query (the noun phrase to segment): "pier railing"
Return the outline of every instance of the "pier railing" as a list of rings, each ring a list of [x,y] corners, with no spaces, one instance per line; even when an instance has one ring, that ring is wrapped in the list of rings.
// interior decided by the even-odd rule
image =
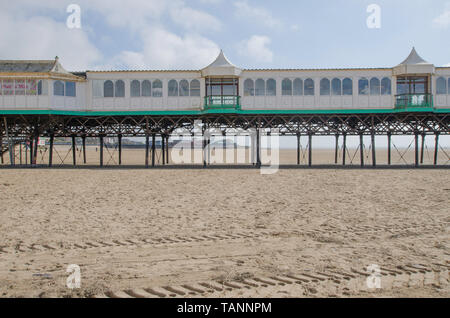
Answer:
[[[401,95],[396,95],[396,103],[395,105],[397,109],[420,108],[433,108],[433,98],[432,94],[399,94]]]
[[[216,96],[206,96],[205,99],[205,109],[240,109],[240,96],[230,96],[218,95]]]

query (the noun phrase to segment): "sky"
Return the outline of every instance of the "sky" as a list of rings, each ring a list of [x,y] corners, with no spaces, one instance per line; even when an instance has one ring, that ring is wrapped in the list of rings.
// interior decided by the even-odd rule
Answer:
[[[450,65],[450,0],[314,0],[130,0],[126,1],[112,0],[16,0],[0,1],[0,59],[53,59],[57,54],[65,68],[71,71],[121,69],[200,69],[212,62],[222,48],[227,56],[234,64],[243,68],[391,67],[403,62],[414,45],[422,57],[438,66]],[[66,10],[70,4],[79,4],[81,28],[69,28],[66,22],[71,13]],[[380,28],[369,28],[366,21],[372,13],[366,11],[371,3],[380,7]]]
[[[135,69],[200,69],[210,64],[222,49],[230,60],[236,65],[243,68],[329,68],[362,67],[392,67],[402,62],[414,45],[422,57],[437,66],[450,66],[450,0],[219,0],[32,0],[0,1],[0,59],[53,59],[56,55],[68,71]],[[68,28],[67,21],[73,12],[66,12],[71,3],[80,7],[80,28]],[[374,12],[367,8],[374,3],[380,10],[379,28],[369,28],[367,21]],[[405,147],[410,144],[410,137],[398,137],[398,143]],[[285,138],[282,144],[287,147],[295,147],[295,139]],[[349,146],[357,147],[358,140],[349,138]],[[317,141],[318,146],[335,144],[327,141]],[[441,138],[442,142],[450,145],[450,138]],[[426,141],[432,147],[432,139]]]

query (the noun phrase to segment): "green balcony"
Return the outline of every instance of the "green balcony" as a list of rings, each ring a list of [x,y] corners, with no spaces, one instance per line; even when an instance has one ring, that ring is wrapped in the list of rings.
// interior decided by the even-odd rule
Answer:
[[[231,109],[240,110],[240,96],[223,96],[220,95],[216,96],[206,96],[205,99],[204,106],[205,110],[212,109]]]
[[[396,95],[396,101],[395,108],[398,109],[407,109],[428,108],[433,109],[433,98],[432,94],[403,94],[399,95]]]

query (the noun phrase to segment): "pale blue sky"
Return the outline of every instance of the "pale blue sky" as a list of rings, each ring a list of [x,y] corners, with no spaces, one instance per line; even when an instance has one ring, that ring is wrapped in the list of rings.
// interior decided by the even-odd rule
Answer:
[[[393,67],[404,60],[414,45],[422,57],[437,66],[450,65],[450,0],[238,0],[39,0],[0,1],[0,59],[51,59],[58,55],[66,69],[73,71],[91,69],[200,69],[213,61],[221,47],[233,63],[244,68],[317,68],[350,67]],[[69,29],[66,25],[68,4],[77,3],[81,9],[81,29]],[[367,6],[375,3],[381,7],[381,29],[368,29],[366,22],[368,17]],[[289,147],[295,145],[295,139],[284,138],[282,144]],[[399,137],[398,142],[403,146],[409,145],[411,139]],[[316,146],[329,145],[329,142],[316,140]],[[349,139],[349,146],[357,146],[357,140]],[[448,138],[442,138],[442,142],[448,143]],[[386,141],[380,139],[381,145]]]
[[[317,0],[313,1],[299,0],[189,0],[131,0],[127,1],[107,0],[19,0],[0,4],[0,28],[10,31],[0,33],[0,59],[25,58],[52,58],[58,54],[67,69],[76,70],[100,68],[195,69],[208,65],[222,47],[232,63],[245,68],[304,68],[327,67],[375,67],[394,66],[404,59],[414,45],[422,57],[438,66],[447,65],[450,61],[450,0]],[[65,24],[68,14],[66,8],[69,3],[80,4],[82,29],[68,29]],[[377,3],[381,8],[381,29],[369,29],[365,23],[369,15],[366,11],[368,4]]]

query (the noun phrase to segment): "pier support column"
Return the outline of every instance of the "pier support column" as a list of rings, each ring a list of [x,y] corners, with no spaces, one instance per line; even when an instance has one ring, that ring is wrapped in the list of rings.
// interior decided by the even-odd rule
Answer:
[[[435,143],[434,160],[434,165],[437,165],[438,159],[439,140],[439,133],[435,133]]]
[[[300,133],[297,133],[297,165],[300,165],[301,159],[301,149],[300,151],[301,145],[301,137]]]
[[[166,164],[169,164],[169,135],[166,135],[166,144],[165,142],[166,148]]]
[[[204,134],[204,130],[202,130],[202,150],[203,164],[204,169],[206,166],[206,140]]]
[[[72,135],[72,152],[73,162],[73,166],[76,166],[76,136],[74,135]]]
[[[1,136],[0,139],[0,163],[3,164],[4,164],[3,149],[3,140]]]
[[[120,133],[118,136],[118,161],[119,165],[122,165],[122,136]]]
[[[256,147],[257,145],[256,154],[256,168],[260,168],[261,166],[260,149],[260,131],[258,127],[256,130]]]
[[[415,165],[417,168],[419,165],[419,135],[417,131],[415,134]]]
[[[212,164],[211,163],[211,151],[210,146],[211,142],[211,138],[208,134],[207,143],[207,149],[208,165]]]
[[[104,138],[102,134],[99,139],[100,139],[100,167],[103,167],[103,152],[104,142]]]
[[[163,135],[161,135],[161,147],[162,161],[162,165],[165,165],[166,161],[166,160],[165,156],[166,157],[165,140],[165,136]]]
[[[392,140],[391,142],[392,136],[390,132],[388,132],[388,159],[388,165],[391,165],[391,148]]]
[[[4,117],[4,120],[5,132],[8,144],[9,153],[10,161],[10,165],[14,165],[15,163],[15,150],[14,150],[11,137],[9,135],[8,126],[6,117]],[[3,147],[2,143],[1,145],[1,149]],[[2,161],[3,159],[3,153],[2,155]]]
[[[52,167],[53,163],[53,149],[54,139],[54,135],[53,132],[50,136],[49,154],[49,164],[48,162],[49,167]]]
[[[336,134],[335,137],[335,164],[339,163],[338,162],[339,141],[339,134]]]
[[[82,145],[83,159],[83,163],[85,164],[87,163],[86,156],[86,136],[83,135],[82,138]]]
[[[345,132],[343,135],[343,166],[347,165],[346,164],[346,145],[347,135]]]
[[[30,148],[30,165],[34,164],[33,163],[33,155],[34,151],[33,150],[34,146],[33,137],[30,137],[30,142],[29,140]]]
[[[227,158],[226,155],[226,148],[227,150],[226,141],[226,133],[224,130],[222,133],[222,139],[223,137],[222,144],[222,152],[223,150],[222,156],[223,164],[226,164],[227,163],[226,158]]]
[[[372,155],[372,166],[375,167],[376,167],[376,152],[375,137],[375,133],[373,130],[371,133]]]
[[[310,132],[308,135],[309,140],[308,147],[309,148],[308,153],[308,164],[311,168],[312,164],[312,135]]]
[[[420,164],[423,164],[424,160],[424,155],[425,139],[426,135],[423,133],[421,136],[422,140],[421,138],[421,145],[420,160]]]
[[[195,135],[193,132],[191,135],[191,164],[196,164],[195,147]]]
[[[154,132],[152,135],[152,167],[155,167],[156,161],[155,163],[156,155],[156,135]]]
[[[255,159],[255,153],[256,137],[254,133],[250,134],[250,160],[253,166],[254,165],[255,165],[256,160]]]
[[[360,144],[360,163],[361,167],[364,167],[364,147],[363,134],[361,133],[359,134]]]
[[[150,134],[146,133],[145,142],[145,167],[148,168],[149,166],[149,135]],[[152,146],[152,160],[153,158],[153,144]]]
[[[38,148],[39,134],[40,133],[36,132],[35,137],[33,153],[33,164],[36,165],[37,163]]]

